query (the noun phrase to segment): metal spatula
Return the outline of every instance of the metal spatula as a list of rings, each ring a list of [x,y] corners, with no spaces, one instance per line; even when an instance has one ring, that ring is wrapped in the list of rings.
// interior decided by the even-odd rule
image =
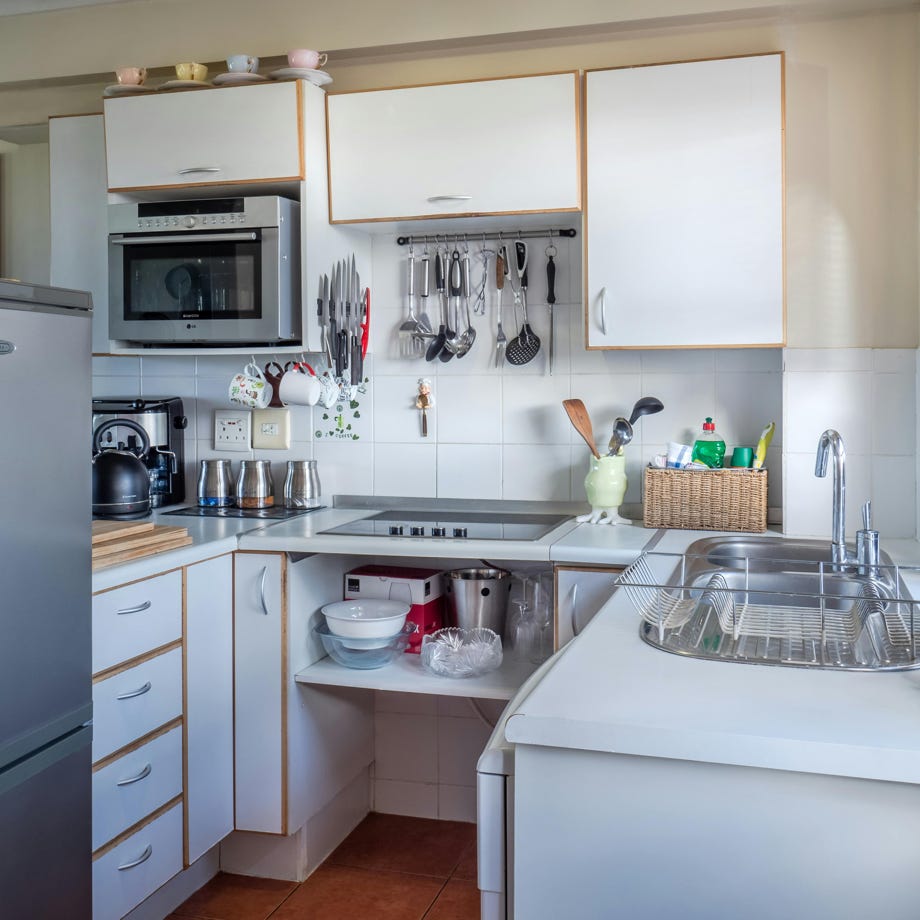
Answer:
[[[514,245],[516,268],[520,286],[520,293],[522,312],[522,325],[519,335],[509,342],[506,349],[506,357],[509,363],[520,366],[533,360],[539,352],[541,345],[540,339],[528,324],[526,299],[527,281],[527,244],[522,240],[516,240]]]

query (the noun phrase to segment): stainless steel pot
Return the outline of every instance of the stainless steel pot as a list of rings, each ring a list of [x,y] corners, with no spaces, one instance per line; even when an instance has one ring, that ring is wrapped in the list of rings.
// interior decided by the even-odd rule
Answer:
[[[314,508],[320,505],[321,488],[317,468],[317,460],[288,460],[283,494],[285,507],[290,508]]]
[[[274,492],[270,461],[266,460],[241,460],[236,486],[237,505],[242,508],[265,508],[274,506]]]
[[[446,590],[448,601],[448,625],[469,629],[485,627],[503,637],[508,601],[513,581],[511,572],[490,568],[471,568],[447,571]]]

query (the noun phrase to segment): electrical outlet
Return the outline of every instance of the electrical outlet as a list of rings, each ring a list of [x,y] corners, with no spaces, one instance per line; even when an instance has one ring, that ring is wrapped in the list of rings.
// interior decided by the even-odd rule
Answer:
[[[286,408],[279,408],[275,409],[269,409],[253,410],[253,424],[252,445],[254,449],[288,449],[290,445],[290,411]]]
[[[221,451],[237,451],[246,452],[251,449],[251,411],[240,409],[216,409],[214,413],[214,449]]]

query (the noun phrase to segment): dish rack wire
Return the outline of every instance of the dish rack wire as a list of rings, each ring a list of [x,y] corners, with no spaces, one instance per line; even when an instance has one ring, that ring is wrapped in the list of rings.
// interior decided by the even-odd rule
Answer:
[[[841,572],[830,562],[788,564],[789,560],[739,559],[734,566],[712,565],[705,557],[688,554],[645,552],[617,578],[617,582],[647,625],[644,636],[651,643],[672,652],[703,657],[798,665],[838,666],[854,669],[889,669],[919,666],[920,626],[916,600],[905,592],[902,573],[920,573],[920,568],[911,566],[877,566],[871,577],[858,575],[854,567]],[[792,582],[792,589],[764,588],[758,576],[766,572]],[[850,587],[846,594],[832,588],[843,583]],[[802,590],[803,579],[815,589]]]

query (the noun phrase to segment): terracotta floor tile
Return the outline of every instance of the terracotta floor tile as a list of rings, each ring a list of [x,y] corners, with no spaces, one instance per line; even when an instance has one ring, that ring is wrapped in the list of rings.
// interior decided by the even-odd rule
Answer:
[[[476,841],[476,826],[472,824],[371,813],[328,858],[327,864],[424,875],[444,879],[450,877],[468,845]]]
[[[436,879],[397,873],[376,871],[340,866],[331,866],[327,863],[322,866],[295,891],[271,916],[271,920],[421,920],[441,890],[442,882]]]
[[[474,881],[478,879],[477,870],[477,847],[475,841],[468,845],[461,856],[460,860],[451,877],[452,878]]]
[[[426,915],[424,920],[480,920],[480,892],[474,882],[458,879],[450,879]]]
[[[220,873],[196,892],[174,912],[176,917],[206,920],[265,920],[297,886],[294,882],[244,876],[225,873]]]

